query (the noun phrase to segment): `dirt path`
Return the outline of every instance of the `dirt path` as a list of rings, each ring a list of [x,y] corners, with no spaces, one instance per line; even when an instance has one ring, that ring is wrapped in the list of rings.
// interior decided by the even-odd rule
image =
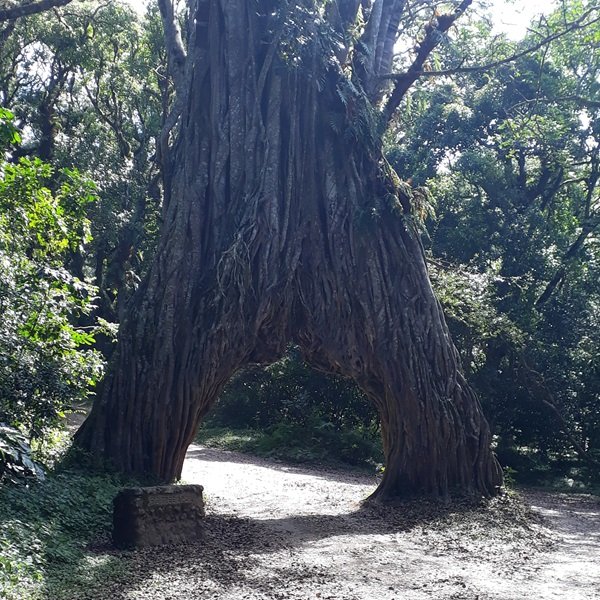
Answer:
[[[361,507],[360,502],[376,487],[373,478],[359,473],[291,466],[236,453],[191,446],[184,470],[185,481],[204,484],[208,503],[205,539],[199,544],[124,554],[133,570],[134,580],[89,597],[166,600],[247,600],[254,599],[419,600],[423,599],[508,600],[600,600],[600,504],[595,497],[528,492],[524,498],[533,506],[533,515],[525,504],[507,498],[494,501],[492,509],[482,510],[467,506],[442,509],[426,503],[405,504],[391,511]]]

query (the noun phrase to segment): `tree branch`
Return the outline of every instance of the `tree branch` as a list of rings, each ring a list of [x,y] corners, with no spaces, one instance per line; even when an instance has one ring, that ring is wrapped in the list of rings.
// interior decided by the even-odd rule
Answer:
[[[37,1],[1,9],[0,10],[0,22],[5,21],[13,20],[18,18],[35,14],[54,8],[64,6],[70,3],[73,0],[39,0]]]
[[[536,301],[535,306],[538,309],[549,300],[554,291],[559,285],[566,275],[566,270],[568,265],[575,257],[583,247],[584,243],[587,239],[600,225],[600,215],[594,215],[585,222],[579,235],[575,241],[571,245],[563,257],[561,265],[540,296]]]
[[[421,70],[416,72],[417,77],[433,77],[444,76],[462,73],[472,73],[484,71],[513,62],[524,56],[536,51],[559,38],[571,32],[579,29],[583,29],[600,21],[600,15],[588,22],[584,21],[591,13],[600,10],[600,7],[594,6],[586,11],[582,16],[568,25],[565,29],[545,37],[535,44],[523,50],[504,58],[481,65],[477,65],[440,70]],[[412,74],[413,65],[406,73],[390,73],[380,76],[385,79],[395,80],[399,82],[404,80],[408,74]],[[562,98],[565,100],[569,99],[589,102],[589,106],[598,107],[600,102],[589,100],[576,96]]]
[[[123,130],[117,121],[112,119],[109,114],[105,113],[100,106],[99,95],[94,96],[88,86],[83,86],[87,96],[99,117],[109,126],[115,136],[122,158],[127,159],[131,154],[131,146],[124,136]]]
[[[473,0],[463,0],[452,12],[437,16],[425,28],[426,33],[425,37],[417,48],[417,54],[412,64],[406,72],[392,77],[396,82],[390,97],[382,112],[382,118],[384,126],[388,124],[397,108],[410,87],[423,73],[423,66],[434,49],[438,46],[444,35],[456,21],[471,5]]]
[[[532,396],[537,399],[547,408],[553,413],[559,422],[563,432],[580,458],[594,467],[598,467],[600,463],[586,450],[582,444],[571,431],[571,427],[559,409],[552,393],[548,387],[542,374],[537,371],[530,366],[524,356],[520,354],[519,359],[520,364],[519,372],[521,379]]]
[[[6,41],[10,35],[14,30],[15,26],[15,22],[14,21],[10,21],[1,29],[0,30],[0,49],[2,46]]]
[[[367,96],[373,104],[377,104],[383,96],[385,81],[379,76],[391,69],[393,57],[393,48],[397,39],[399,25],[407,4],[406,0],[374,0],[366,25],[358,43],[354,44],[355,54],[353,64],[353,74],[359,81]]]
[[[571,96],[566,96],[555,98],[555,102],[573,102],[587,108],[600,108],[600,101],[591,99],[576,95],[569,95]]]
[[[158,0],[158,4],[162,19],[164,31],[169,67],[178,93],[183,92],[186,55],[178,22],[176,17],[172,0]]]
[[[339,49],[336,54],[340,63],[344,63],[348,55],[349,49],[348,30],[351,25],[355,23],[362,0],[337,0],[329,3],[327,10],[327,22],[331,24],[332,28],[338,33],[343,41],[343,45]]]

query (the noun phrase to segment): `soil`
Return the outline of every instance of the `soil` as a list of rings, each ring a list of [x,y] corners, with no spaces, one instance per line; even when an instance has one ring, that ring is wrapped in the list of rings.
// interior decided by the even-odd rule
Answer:
[[[242,454],[192,445],[189,450],[183,475],[185,482],[204,484],[207,506],[204,537],[199,543],[118,554],[132,569],[127,584],[112,585],[90,594],[90,599],[167,600],[333,599],[340,600],[462,600],[600,600],[600,498],[578,494],[563,494],[529,490],[504,496],[485,504],[406,502],[391,509],[361,504],[377,485],[374,476],[358,472],[317,467],[301,467]]]

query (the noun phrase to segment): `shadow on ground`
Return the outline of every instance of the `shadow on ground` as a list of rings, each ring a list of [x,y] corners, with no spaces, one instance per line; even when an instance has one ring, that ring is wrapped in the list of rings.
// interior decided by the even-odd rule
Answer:
[[[274,590],[299,581],[304,585],[317,585],[319,581],[331,580],[332,573],[317,564],[308,564],[292,559],[303,549],[328,538],[347,536],[349,545],[356,536],[415,535],[416,542],[423,531],[433,531],[438,536],[452,539],[463,536],[463,531],[512,528],[525,518],[526,510],[518,501],[507,500],[504,504],[459,503],[407,502],[392,508],[367,506],[353,512],[335,515],[320,514],[268,519],[242,518],[226,514],[212,513],[205,519],[203,536],[197,543],[116,553],[107,541],[91,546],[89,555],[108,562],[95,568],[71,596],[62,594],[60,598],[91,600],[134,598],[188,598],[201,591],[207,598],[219,598],[228,592],[235,599],[238,590],[244,590],[243,598],[252,597],[250,590],[267,595],[257,597],[278,598]],[[112,583],[101,581],[114,567],[116,558],[125,575]],[[57,598],[56,591],[48,587],[48,598]],[[165,590],[173,589],[171,597]]]
[[[355,509],[347,508],[362,491],[351,486],[372,486],[372,478],[360,472],[302,465],[291,465],[237,453],[192,446],[186,459],[195,463],[189,472],[202,478],[228,473],[234,478],[222,480],[216,502],[209,507],[201,539],[192,544],[147,549],[131,552],[114,552],[107,538],[90,546],[84,560],[78,566],[78,582],[65,593],[64,584],[48,581],[45,597],[52,600],[186,600],[200,597],[204,600],[271,599],[328,597],[337,600],[364,600],[376,594],[382,600],[395,597],[390,584],[396,585],[401,570],[406,573],[398,585],[405,595],[397,598],[423,598],[420,591],[410,586],[434,586],[434,598],[529,599],[534,595],[520,595],[522,583],[514,583],[515,596],[503,586],[511,576],[533,578],[540,565],[529,566],[537,556],[545,556],[555,545],[550,530],[540,524],[556,520],[556,530],[563,537],[570,534],[574,553],[585,540],[585,533],[598,519],[598,500],[574,499],[570,496],[528,493],[526,502],[512,494],[486,502],[452,502],[406,501],[392,508],[368,504]],[[310,506],[300,514],[284,503],[304,498],[303,494],[312,495]],[[480,594],[490,573],[494,573],[501,591],[493,595]],[[329,515],[328,496],[338,493],[338,513]],[[529,509],[529,501],[547,511],[547,521]],[[255,517],[241,516],[251,503],[268,509],[247,512]],[[305,487],[290,487],[298,478]],[[381,584],[366,578],[382,576]]]

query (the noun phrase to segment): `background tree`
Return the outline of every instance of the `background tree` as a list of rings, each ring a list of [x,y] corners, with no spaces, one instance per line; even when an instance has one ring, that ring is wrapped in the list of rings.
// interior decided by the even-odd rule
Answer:
[[[153,253],[162,192],[159,183],[159,157],[157,139],[170,102],[170,91],[163,64],[162,32],[157,10],[150,11],[143,25],[129,6],[116,3],[101,5],[79,3],[54,14],[19,20],[0,49],[2,58],[0,99],[4,105],[13,107],[19,125],[29,133],[17,154],[45,158],[57,166],[76,167],[95,180],[100,201],[89,208],[93,240],[85,256],[75,251],[71,257],[72,266],[80,277],[93,276],[99,289],[99,298],[95,315],[116,323],[128,296],[135,288],[143,269],[144,256]],[[110,352],[111,345],[102,344],[103,352]]]
[[[119,304],[135,286],[134,265],[140,272],[145,249],[151,249],[161,193],[157,184],[156,137],[160,129],[164,93],[168,94],[165,77],[160,75],[160,63],[157,12],[147,18],[155,23],[143,30],[132,9],[116,4],[77,4],[65,10],[11,20],[0,36],[0,104],[12,106],[14,113],[3,108],[0,117],[0,236],[2,244],[0,414],[0,421],[16,427],[30,438],[44,438],[73,407],[88,398],[103,369],[104,359],[96,348],[108,353],[112,345],[98,342],[114,336]]]
[[[416,184],[427,184],[437,201],[437,220],[429,226],[435,278],[468,374],[479,392],[500,444],[499,452],[504,461],[528,472],[531,468],[516,449],[523,448],[544,467],[560,458],[567,465],[574,450],[585,463],[593,465],[598,446],[596,411],[598,376],[596,364],[598,299],[598,154],[597,109],[591,101],[597,89],[597,54],[591,48],[598,33],[597,10],[582,34],[580,30],[511,63],[458,75],[456,82],[433,82],[412,94],[409,114],[403,117],[401,138],[390,142],[390,159],[401,174],[414,172]],[[587,3],[575,3],[554,13],[520,44],[504,46],[505,55],[515,54],[590,13]],[[485,36],[481,60],[484,65],[490,43],[497,49],[498,41]]]
[[[72,169],[54,173],[52,167],[38,160],[21,159],[16,165],[0,161],[0,308],[2,315],[0,326],[0,422],[19,428],[31,439],[42,437],[49,427],[54,426],[64,411],[88,396],[91,384],[100,377],[103,365],[97,352],[88,348],[94,340],[92,331],[75,327],[78,316],[91,311],[94,288],[64,268],[65,255],[86,241],[89,234],[89,222],[85,215],[87,205],[94,200],[93,186]],[[0,114],[0,132],[11,133],[12,115],[3,108]],[[11,142],[18,140],[18,133],[13,128]],[[54,192],[47,186],[51,180],[55,188]]]

